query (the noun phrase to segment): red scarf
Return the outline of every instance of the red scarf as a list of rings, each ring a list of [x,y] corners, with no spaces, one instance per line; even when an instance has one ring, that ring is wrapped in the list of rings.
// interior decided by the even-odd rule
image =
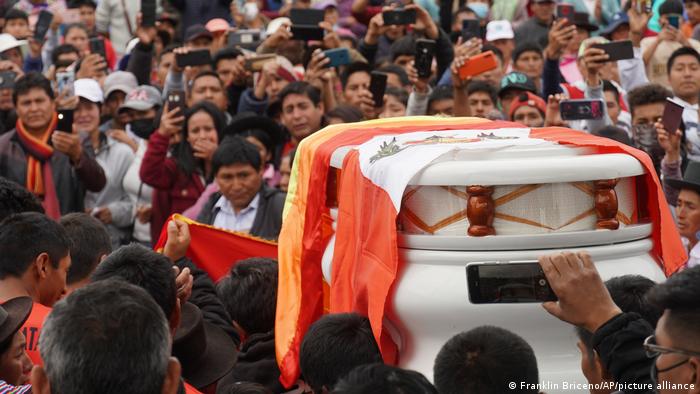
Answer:
[[[55,218],[60,217],[59,207],[51,173],[50,160],[54,151],[52,146],[47,143],[56,126],[57,120],[56,114],[54,114],[46,130],[37,138],[27,132],[22,122],[19,119],[16,124],[17,135],[22,146],[28,154],[27,167],[27,174],[25,186],[29,191],[42,198],[44,207],[48,216]]]

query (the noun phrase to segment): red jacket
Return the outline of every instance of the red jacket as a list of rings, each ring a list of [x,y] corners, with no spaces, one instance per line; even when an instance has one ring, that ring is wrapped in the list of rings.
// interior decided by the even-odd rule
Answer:
[[[158,239],[162,227],[170,215],[174,213],[181,213],[194,204],[205,189],[205,184],[197,173],[188,176],[178,168],[175,159],[167,156],[169,144],[169,137],[161,135],[157,130],[151,136],[139,171],[141,180],[154,188],[152,203],[151,226],[151,238],[154,244]]]

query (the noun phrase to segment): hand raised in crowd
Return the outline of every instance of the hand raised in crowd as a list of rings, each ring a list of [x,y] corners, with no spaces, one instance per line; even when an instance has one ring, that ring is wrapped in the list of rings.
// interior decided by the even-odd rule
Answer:
[[[372,119],[376,119],[381,112],[383,112],[383,105],[379,107],[375,107],[375,104],[372,93],[367,89],[362,89],[359,94],[360,99],[360,103],[359,107],[364,116],[366,120]]]
[[[462,79],[459,75],[459,70],[469,59],[471,57],[478,55],[482,49],[482,40],[477,38],[473,38],[462,44],[460,37],[455,48],[455,56],[451,68],[453,87],[457,89],[461,89],[467,86],[471,79],[472,78]]]
[[[255,97],[259,100],[263,100],[266,96],[266,91],[268,87],[272,81],[273,75],[277,74],[278,69],[280,66],[276,59],[273,61],[269,61],[263,65],[260,78],[257,82],[254,88],[253,93]]]
[[[167,234],[168,238],[163,250],[163,254],[169,258],[174,262],[184,257],[191,241],[188,224],[179,220],[169,220],[167,227]]]
[[[410,82],[413,86],[416,92],[426,94],[429,90],[429,78],[421,78],[418,76],[418,72],[415,66],[415,62],[411,61],[407,69],[406,69],[408,77]]]
[[[168,111],[166,106],[161,117],[160,126],[158,131],[161,135],[169,137],[180,134],[182,130],[183,124],[185,119],[183,114],[180,113],[180,108],[176,107],[169,111]]]
[[[31,36],[27,39],[28,43],[29,51],[31,57],[36,58],[40,58],[41,56],[43,44],[42,42],[38,41],[32,36]]]
[[[84,57],[81,63],[80,68],[76,74],[76,80],[86,78],[90,79],[94,79],[98,77],[103,74],[104,70],[108,68],[106,61],[100,54],[92,53]]]
[[[0,71],[12,71],[16,73],[17,75],[17,79],[24,75],[23,71],[18,65],[11,61],[5,60],[0,60]]]
[[[271,35],[266,38],[262,45],[262,46],[266,48],[273,49],[278,47],[282,44],[290,40],[293,35],[289,29],[290,25],[285,23],[284,23]]]
[[[217,142],[207,139],[202,139],[198,139],[192,144],[193,154],[195,158],[206,160],[211,160],[218,146]]]
[[[96,208],[90,212],[92,216],[93,216],[99,220],[104,224],[108,224],[112,223],[112,214],[109,208],[107,207],[98,207],[100,208]]]
[[[323,75],[331,70],[326,66],[330,63],[330,59],[326,57],[321,49],[316,49],[313,53],[305,72],[304,80],[308,82],[319,89],[322,89],[323,85]]]
[[[469,55],[462,55],[460,56],[456,56],[453,61],[450,70],[451,71],[452,83],[454,89],[463,89],[468,85],[471,80],[469,76],[465,79],[462,79],[460,75],[459,71],[464,65],[470,57]]]
[[[180,301],[181,305],[188,301],[191,296],[193,287],[193,276],[188,266],[181,270],[177,266],[173,266],[173,270],[176,277],[175,281],[177,290],[177,297]]]
[[[559,104],[564,98],[564,96],[560,94],[554,95],[549,95],[547,102],[544,127],[567,127],[568,125],[562,120],[560,110]]]
[[[666,130],[661,122],[657,122],[653,125],[656,127],[658,143],[664,149],[665,155],[664,159],[668,162],[677,162],[681,160],[681,146],[682,134],[680,130],[677,130],[670,132]]]
[[[138,149],[138,145],[136,141],[127,134],[125,130],[117,129],[112,129],[107,132],[108,136],[119,142],[121,142],[129,146],[135,153]]]
[[[56,99],[56,109],[70,109],[75,110],[79,103],[79,97],[75,95],[69,95],[69,91],[62,91]],[[69,132],[73,130],[63,130]]]
[[[175,54],[175,57],[186,54],[190,52],[190,48],[188,47],[181,47],[173,49],[173,53]],[[175,73],[181,73],[185,70],[179,66],[178,67],[177,61],[173,61],[170,66],[170,70]]]
[[[602,49],[590,46],[585,49],[583,56],[583,63],[585,68],[587,85],[593,87],[597,87],[601,84],[600,73],[601,68],[606,64],[605,62],[609,59],[609,55]]]
[[[236,1],[232,1],[230,5],[230,12],[232,19],[234,22],[235,26],[243,26],[245,21],[245,17],[240,11],[238,7],[238,2]]]
[[[373,16],[370,20],[367,32],[364,39],[365,43],[369,45],[377,45],[379,38],[386,33],[390,26],[385,26],[382,13],[380,12]],[[384,7],[382,11],[390,10],[390,7]]]
[[[561,320],[583,328],[593,333],[609,320],[622,312],[612,299],[589,254],[585,252],[576,253],[566,252],[539,257],[538,261],[552,289],[558,298],[558,302],[546,302],[542,305],[549,313]]]
[[[323,47],[326,49],[331,49],[338,48],[342,45],[339,37],[337,33],[333,30],[333,26],[327,22],[320,22],[318,26],[325,30],[325,34],[323,40]]]
[[[82,153],[82,147],[79,135],[76,133],[60,131],[57,130],[51,134],[51,138],[52,144],[55,150],[65,154],[70,158],[71,162],[75,164],[79,163]]]
[[[143,13],[139,12],[136,19],[137,23],[137,27],[135,35],[143,45],[150,45],[154,43],[157,35],[157,30],[155,26],[146,27],[142,26],[142,14]]]
[[[408,5],[403,9],[407,10],[416,9],[416,23],[414,27],[415,30],[423,31],[427,38],[435,40],[439,37],[439,30],[437,26],[430,15],[425,9],[414,3]]]
[[[567,19],[560,19],[555,20],[548,34],[548,44],[544,51],[545,57],[549,59],[557,59],[562,55],[563,51],[574,37],[576,33],[576,26],[569,23]]]
[[[628,20],[629,18],[630,34],[630,39],[632,40],[635,47],[639,47],[642,38],[652,14],[648,12],[641,0],[631,0],[631,5],[627,12]]]
[[[148,204],[146,205],[139,205],[136,210],[136,217],[139,222],[143,224],[149,223],[151,218],[152,210],[152,205]]]

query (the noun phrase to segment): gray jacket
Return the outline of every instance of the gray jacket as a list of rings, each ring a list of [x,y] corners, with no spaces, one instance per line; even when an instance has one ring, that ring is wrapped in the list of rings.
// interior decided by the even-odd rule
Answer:
[[[250,231],[250,235],[271,240],[277,240],[281,229],[282,219],[282,213],[286,197],[285,193],[276,189],[270,188],[263,184],[259,193],[260,199],[253,225]],[[219,191],[212,195],[198,216],[197,221],[206,224],[212,225],[219,210],[214,207],[216,203],[222,195]]]

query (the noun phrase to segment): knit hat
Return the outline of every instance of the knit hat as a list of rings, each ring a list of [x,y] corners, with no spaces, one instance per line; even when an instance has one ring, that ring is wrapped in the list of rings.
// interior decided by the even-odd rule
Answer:
[[[525,92],[513,98],[510,106],[509,119],[513,120],[514,113],[521,107],[528,106],[533,107],[539,110],[544,118],[546,111],[546,103],[541,97],[529,92]]]

